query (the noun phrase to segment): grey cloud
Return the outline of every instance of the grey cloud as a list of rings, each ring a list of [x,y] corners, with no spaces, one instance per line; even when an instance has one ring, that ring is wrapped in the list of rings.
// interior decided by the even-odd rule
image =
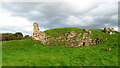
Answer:
[[[101,4],[97,3],[95,4],[91,7],[83,11],[78,11],[77,12],[75,8],[71,8],[70,6],[65,3],[61,2],[55,2],[51,3],[51,2],[46,3],[42,2],[39,3],[35,2],[29,3],[31,2],[27,2],[25,3],[3,3],[3,8],[7,10],[12,13],[12,16],[20,16],[25,18],[31,21],[32,24],[34,20],[35,21],[36,21],[40,23],[41,24],[39,24],[41,28],[50,29],[55,28],[59,27],[57,28],[66,27],[72,27],[89,28],[104,28],[105,26],[105,24],[109,24],[110,28],[111,27],[119,26],[117,25],[117,21],[111,20],[111,18],[112,16],[117,14],[117,10],[116,7],[118,6],[113,6],[115,7],[114,9],[112,5],[112,9],[108,11],[105,10],[103,13],[103,17],[101,14],[103,10],[101,10],[100,12],[96,10],[99,9],[99,5],[103,5],[100,3]],[[67,21],[65,20],[69,17],[71,16],[74,16],[81,20],[84,23],[88,23],[89,22],[89,23],[89,24],[85,26],[81,25],[77,25],[77,26],[73,23],[75,22]],[[93,18],[94,21],[92,22],[90,22],[89,21],[87,22],[83,20],[83,16],[84,18],[85,16],[89,16]],[[39,12],[39,14],[34,14],[34,13],[32,14],[33,11]],[[69,23],[74,25],[67,25],[66,22],[71,22]],[[103,9],[105,9],[108,7],[103,7]]]

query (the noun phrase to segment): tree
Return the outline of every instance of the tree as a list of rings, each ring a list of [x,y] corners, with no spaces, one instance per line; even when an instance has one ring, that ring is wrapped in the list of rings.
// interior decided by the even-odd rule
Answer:
[[[24,37],[29,37],[29,35],[25,35]]]
[[[0,34],[2,35],[2,41],[6,41],[13,40],[15,37],[15,35],[11,33],[4,33]]]
[[[30,37],[29,35],[25,35],[24,38],[26,39]]]
[[[23,39],[23,34],[20,32],[16,32],[15,34],[11,33],[4,33],[0,34],[1,36],[2,34],[2,41],[4,41],[15,40],[19,40]]]
[[[17,37],[22,36],[23,38],[23,34],[20,32],[16,32],[15,35]]]

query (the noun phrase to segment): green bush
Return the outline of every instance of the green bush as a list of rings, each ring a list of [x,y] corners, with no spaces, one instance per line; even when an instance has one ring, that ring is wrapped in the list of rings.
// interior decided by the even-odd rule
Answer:
[[[16,37],[21,36],[23,37],[23,34],[21,32],[17,32],[14,34]]]
[[[23,34],[20,32],[16,32],[15,34],[11,33],[4,33],[0,34],[1,35],[3,35],[1,37],[3,38],[0,40],[4,41],[15,40],[19,40],[23,39]]]
[[[15,37],[15,35],[11,33],[4,33],[0,34],[2,35],[2,41],[6,41],[13,40]]]

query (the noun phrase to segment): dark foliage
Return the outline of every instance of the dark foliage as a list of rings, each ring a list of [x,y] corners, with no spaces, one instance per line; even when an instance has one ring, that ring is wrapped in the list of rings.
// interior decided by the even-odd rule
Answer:
[[[29,39],[32,38],[28,35],[26,35],[22,38],[27,39]]]
[[[16,32],[15,34],[11,33],[4,33],[0,34],[1,35],[0,38],[1,41],[5,41],[14,40],[18,40],[25,39],[29,37],[29,35],[26,35],[24,38],[23,35],[21,32]]]
[[[16,32],[15,35],[17,37],[22,36],[23,38],[23,34],[20,32]]]
[[[2,35],[2,41],[6,41],[13,40],[15,37],[15,35],[11,33],[4,33],[0,34]]]

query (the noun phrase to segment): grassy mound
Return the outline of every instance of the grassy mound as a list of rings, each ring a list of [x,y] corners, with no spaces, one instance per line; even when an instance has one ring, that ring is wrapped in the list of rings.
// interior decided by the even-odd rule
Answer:
[[[52,29],[44,31],[47,35],[51,36],[56,37],[63,34],[73,31],[75,31],[79,33],[85,33],[84,29],[71,27],[67,27],[63,28],[60,28]],[[110,34],[106,34],[103,29],[88,29],[93,32],[91,33],[95,36],[92,37],[94,38],[105,36],[108,36]]]
[[[79,32],[83,33],[84,32],[83,29],[71,27],[66,27],[64,28],[60,28],[52,29],[44,31],[47,35],[54,36],[59,36],[59,35],[67,33],[73,31]]]
[[[110,35],[103,32],[103,30],[99,29],[90,29],[94,35],[94,37],[107,37],[107,42],[104,42],[99,44],[95,46],[83,47],[74,47],[56,46],[47,46],[43,45],[37,41],[33,40],[14,40],[6,42],[5,41],[2,45],[2,57],[3,61],[2,62],[3,66],[118,66],[118,35],[120,35],[119,33],[115,33],[114,35]],[[45,31],[45,33],[52,36],[57,36],[66,33],[66,32],[75,31],[83,33],[84,32],[83,29],[77,28],[68,27],[66,28],[61,28],[53,29]],[[111,48],[111,50],[108,50],[108,48]]]

